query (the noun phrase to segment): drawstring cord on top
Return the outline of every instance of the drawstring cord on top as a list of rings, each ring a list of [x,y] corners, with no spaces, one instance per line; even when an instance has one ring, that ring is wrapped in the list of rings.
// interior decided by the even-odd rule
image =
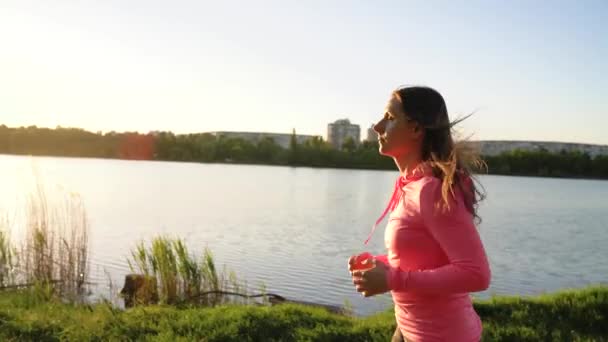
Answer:
[[[388,213],[393,211],[397,206],[405,193],[404,187],[410,183],[418,180],[422,178],[426,175],[432,174],[431,167],[427,164],[423,163],[416,168],[414,170],[409,176],[399,176],[396,182],[393,193],[385,209],[380,217],[376,221],[368,237],[365,241],[365,245],[367,245],[377,227],[382,221]],[[458,170],[458,175],[462,180],[463,186],[470,191],[473,186],[473,182],[470,176],[465,173],[461,170]]]
[[[408,183],[421,179],[424,175],[424,173],[416,173],[407,177],[399,176],[396,182],[393,193],[387,205],[382,214],[376,221],[368,237],[365,241],[365,245],[367,245],[377,227],[382,221],[388,213],[393,211],[396,207],[403,196],[405,192],[403,189]]]

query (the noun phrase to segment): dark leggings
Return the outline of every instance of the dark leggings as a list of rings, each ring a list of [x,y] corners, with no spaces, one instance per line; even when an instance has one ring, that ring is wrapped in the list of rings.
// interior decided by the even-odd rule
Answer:
[[[403,336],[399,328],[397,327],[391,340],[391,342],[408,342]]]

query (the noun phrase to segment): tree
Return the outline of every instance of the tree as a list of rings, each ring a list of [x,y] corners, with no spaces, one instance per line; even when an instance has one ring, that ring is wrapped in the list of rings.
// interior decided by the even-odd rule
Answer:
[[[356,149],[357,145],[355,141],[352,137],[351,138],[350,136],[346,138],[342,145],[342,150],[349,152],[351,152],[351,153]]]
[[[264,137],[258,141],[256,145],[256,153],[255,157],[256,161],[260,162],[271,163],[278,163],[280,156],[282,148],[276,144],[273,138],[269,137]]]
[[[292,133],[290,140],[288,162],[289,165],[295,165],[299,162],[298,145],[297,139],[296,132],[295,128],[293,128]]]

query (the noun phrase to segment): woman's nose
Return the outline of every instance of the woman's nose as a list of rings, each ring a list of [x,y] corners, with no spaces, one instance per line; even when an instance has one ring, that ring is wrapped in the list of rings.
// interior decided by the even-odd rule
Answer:
[[[381,121],[374,124],[373,129],[376,133],[381,134],[383,134],[384,130],[383,123],[383,121]]]

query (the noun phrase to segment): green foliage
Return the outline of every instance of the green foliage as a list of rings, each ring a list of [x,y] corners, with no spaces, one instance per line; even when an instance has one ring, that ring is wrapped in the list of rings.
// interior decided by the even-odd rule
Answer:
[[[177,161],[218,162],[244,163],[302,166],[348,168],[385,169],[394,169],[394,164],[391,159],[379,155],[377,143],[364,143],[358,146],[351,140],[347,141],[344,150],[333,149],[329,144],[319,137],[312,138],[302,143],[298,143],[294,130],[292,134],[288,148],[284,148],[275,143],[271,137],[265,137],[254,143],[238,138],[216,137],[210,134],[200,134],[178,135],[165,132],[156,135],[156,158],[160,160]]]
[[[67,128],[57,127],[56,129],[40,128],[34,126],[15,128],[9,128],[5,126],[0,126],[0,153],[11,154],[38,155],[77,157],[117,158],[121,139],[124,134],[109,133],[105,135],[93,133],[81,129],[73,128]]]
[[[591,158],[588,154],[576,151],[555,153],[551,153],[545,150],[531,151],[514,150],[497,156],[486,156],[484,158],[488,166],[488,173],[493,174],[530,176],[557,177],[583,177],[608,179],[608,156],[598,156]]]
[[[186,244],[180,238],[173,239],[166,237],[160,236],[152,239],[150,246],[146,246],[143,242],[138,243],[131,252],[131,258],[127,260],[130,267],[133,272],[156,278],[161,303],[168,304],[197,304],[209,306],[230,302],[233,298],[216,293],[200,295],[209,291],[233,291],[238,292],[246,290],[233,272],[223,271],[218,271],[211,251],[206,247],[201,257],[201,261],[197,262],[196,257],[188,251]]]
[[[288,156],[288,164],[291,165],[297,165],[299,161],[300,156],[299,155],[299,148],[296,136],[296,132],[294,127],[291,135],[290,140]]]
[[[16,252],[10,240],[10,237],[8,231],[8,224],[4,221],[0,221],[0,287],[8,286],[14,282],[14,276],[13,271],[14,263],[14,259]]]
[[[15,248],[8,237],[10,222],[4,221],[5,230],[0,229],[0,286],[8,287],[21,286],[25,284],[50,287],[65,300],[72,301],[80,300],[86,291],[86,283],[88,275],[88,242],[89,228],[86,213],[81,199],[76,193],[64,194],[57,198],[48,195],[46,190],[42,183],[38,180],[35,191],[28,195],[24,224],[25,228],[24,241],[19,249]]]
[[[608,341],[608,287],[591,287],[586,289],[565,291],[556,294],[525,298],[515,297],[497,297],[487,301],[480,301],[474,304],[476,310],[484,322],[484,339],[490,341]]]
[[[342,149],[348,152],[351,152],[355,151],[356,147],[356,143],[354,139],[350,136],[346,138],[342,145]]]
[[[340,149],[333,149],[328,143],[317,137],[301,143],[297,141],[294,128],[288,147],[284,148],[278,145],[272,138],[266,137],[256,142],[205,133],[195,134],[176,134],[169,132],[157,132],[153,134],[123,133],[110,132],[105,134],[88,132],[81,129],[60,127],[53,129],[30,127],[11,128],[1,125],[0,130],[0,153],[62,156],[137,159],[152,159],[170,161],[185,161],[209,163],[240,163],[343,168],[374,169],[394,170],[395,166],[392,159],[379,155],[377,142],[364,142],[360,144],[348,138]],[[546,150],[532,151],[515,150],[496,156],[485,156],[489,174],[561,177],[584,177],[608,179],[608,156],[599,156],[592,158],[587,154],[579,152],[550,153]]]
[[[151,261],[155,274],[159,276],[161,288],[161,301],[168,303],[176,303],[177,297],[177,278],[178,276],[177,261],[173,248],[174,246],[169,238],[159,237],[153,239],[149,258]]]
[[[32,295],[30,291],[0,293],[0,340],[13,341],[94,341],[117,340],[152,341],[389,341],[395,328],[395,322],[392,310],[364,318],[336,315],[322,309],[290,304],[274,306],[252,306],[228,305],[206,308],[160,306],[138,307],[123,311],[104,303],[93,305],[70,305],[53,298],[34,302],[27,299]],[[585,289],[532,298],[503,297],[477,302],[475,306],[484,324],[483,341],[608,341],[608,287],[592,287]]]

